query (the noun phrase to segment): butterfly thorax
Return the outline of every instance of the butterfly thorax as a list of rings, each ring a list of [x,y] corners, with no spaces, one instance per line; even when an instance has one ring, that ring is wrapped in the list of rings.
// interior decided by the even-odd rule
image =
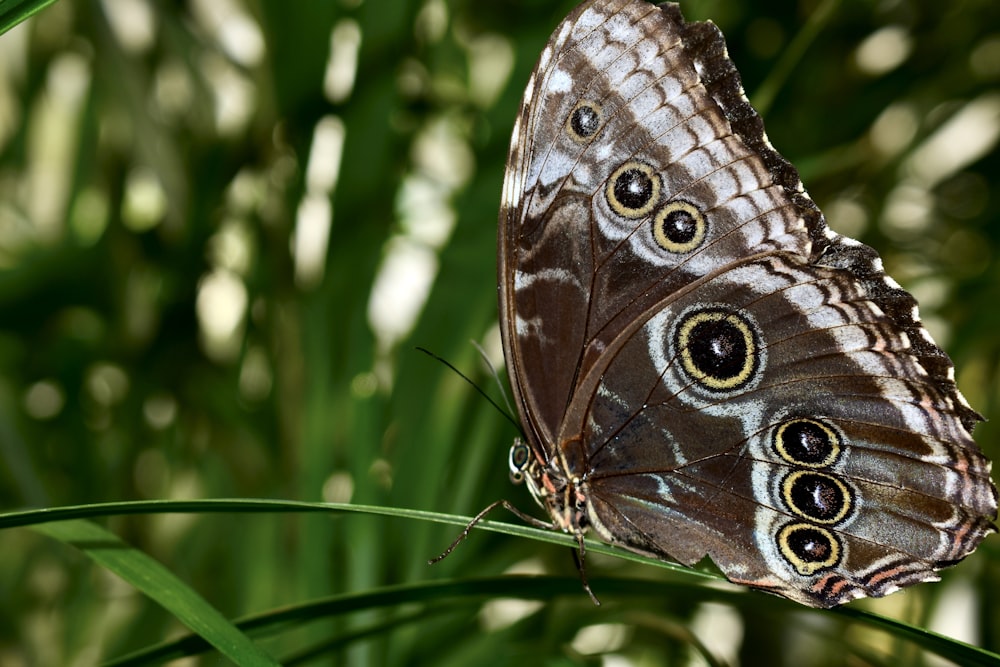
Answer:
[[[577,476],[569,474],[562,459],[557,456],[547,463],[536,458],[523,440],[516,438],[509,453],[510,476],[513,483],[526,483],[535,501],[548,512],[553,521],[553,525],[567,533],[576,534],[586,532],[590,525],[587,514],[586,482]]]

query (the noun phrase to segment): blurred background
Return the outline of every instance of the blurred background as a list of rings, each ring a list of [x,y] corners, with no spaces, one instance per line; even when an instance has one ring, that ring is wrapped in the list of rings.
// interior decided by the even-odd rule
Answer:
[[[418,344],[447,359],[498,399],[500,394],[472,341],[479,342],[496,368],[503,366],[496,321],[496,217],[507,145],[523,86],[550,32],[575,3],[571,0],[302,0],[61,0],[0,38],[0,501],[4,510],[136,499],[243,497],[352,502],[471,515],[500,497],[536,513],[525,489],[510,487],[505,456],[516,430],[454,373],[414,349]],[[917,296],[926,326],[954,358],[961,390],[988,419],[975,434],[990,457],[999,457],[1000,269],[1000,5],[994,0],[779,1],[689,0],[681,5],[689,20],[711,18],[722,28],[751,99],[763,103],[771,142],[793,162],[833,228],[877,247],[890,274]],[[538,664],[706,664],[701,645],[721,664],[924,664],[913,647],[764,596],[754,611],[691,599],[608,598],[599,610],[582,594],[541,605],[441,601],[434,613],[323,655],[319,664],[507,664],[529,657]],[[438,566],[425,565],[458,531],[434,524],[378,516],[138,515],[107,522],[117,534],[163,563],[229,617],[342,593],[440,578],[534,571],[576,576],[568,550],[478,531]],[[0,663],[7,665],[90,665],[181,633],[173,617],[72,550],[27,529],[0,535]],[[940,584],[860,605],[1000,650],[1000,549],[994,537]],[[393,609],[305,624],[268,645],[276,654],[392,616]],[[594,557],[589,576],[598,593],[602,575],[666,578],[659,570]]]

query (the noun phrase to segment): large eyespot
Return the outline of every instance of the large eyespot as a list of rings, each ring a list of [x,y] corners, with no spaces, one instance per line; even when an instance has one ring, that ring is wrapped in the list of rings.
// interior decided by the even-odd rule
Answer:
[[[660,247],[668,252],[679,254],[689,252],[700,246],[706,237],[707,226],[705,218],[699,209],[687,201],[678,200],[669,202],[658,210],[653,220],[652,229],[654,240]]]
[[[716,307],[708,307],[693,310],[683,315],[675,330],[674,347],[680,358],[683,370],[695,382],[708,390],[721,392],[743,387],[756,377],[760,365],[762,352],[758,341],[757,326],[746,315]]]
[[[517,484],[523,483],[525,471],[530,464],[531,454],[530,448],[518,437],[512,445],[509,454],[509,470],[511,482]]]
[[[619,167],[612,175],[606,187],[606,198],[611,209],[617,214],[627,218],[640,218],[649,214],[657,204],[660,196],[661,185],[659,175],[647,164],[635,161],[630,161]]]
[[[803,518],[822,524],[837,524],[847,517],[854,505],[854,496],[850,488],[843,482],[834,476],[809,470],[805,471],[799,470],[789,474],[781,481],[781,493],[782,499],[787,508]]]
[[[842,551],[840,543],[832,532],[823,528],[802,523],[785,524],[778,532],[776,538],[781,554],[795,569],[801,576],[810,576],[821,570],[834,567],[841,561]]]
[[[604,121],[603,110],[599,104],[586,100],[581,100],[573,109],[567,118],[566,127],[568,133],[573,140],[579,142],[585,142],[595,135],[600,129]]]
[[[838,432],[823,422],[811,419],[798,418],[784,422],[776,428],[772,437],[772,448],[783,460],[796,465],[813,468],[828,467],[837,462],[842,450],[841,444],[842,439]]]

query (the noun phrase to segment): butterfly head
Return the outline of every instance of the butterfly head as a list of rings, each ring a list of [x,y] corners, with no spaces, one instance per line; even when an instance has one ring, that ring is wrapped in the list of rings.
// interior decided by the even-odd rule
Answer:
[[[536,457],[529,446],[518,437],[512,445],[509,455],[510,479],[515,484],[526,483],[533,497],[539,505],[547,510],[556,527],[568,533],[576,534],[585,532],[590,524],[587,514],[586,485],[580,478],[568,476],[560,464],[560,459],[555,458],[546,465]]]

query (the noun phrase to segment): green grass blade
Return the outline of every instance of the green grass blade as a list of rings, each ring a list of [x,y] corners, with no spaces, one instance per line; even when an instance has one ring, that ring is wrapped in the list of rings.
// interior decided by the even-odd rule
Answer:
[[[237,664],[266,667],[271,667],[279,664],[241,632],[205,600],[158,562],[146,554],[133,548],[108,531],[88,521],[74,520],[34,526],[34,530],[79,549],[94,561],[125,580],[169,611],[180,621]]]
[[[824,0],[813,13],[779,60],[771,70],[767,78],[753,95],[752,103],[762,117],[766,117],[776,97],[795,68],[801,62],[810,46],[833,15],[841,0]]]
[[[55,2],[57,0],[0,0],[0,34],[3,34],[23,21]]]
[[[902,637],[932,653],[959,665],[993,667],[1000,667],[1000,655],[973,645],[894,619],[851,607],[842,607],[835,610],[837,614],[882,630],[893,636]]]
[[[504,577],[485,579],[465,579],[383,588],[333,597],[273,613],[256,616],[232,624],[154,560],[122,543],[117,537],[88,522],[66,520],[131,514],[196,513],[355,512],[465,526],[469,517],[389,507],[258,499],[212,499],[191,501],[137,501],[30,510],[0,514],[0,527],[29,526],[84,550],[91,558],[115,572],[171,611],[180,620],[225,653],[219,641],[231,641],[230,631],[243,642],[250,642],[242,632],[275,633],[290,623],[300,624],[310,620],[397,605],[435,601],[450,597],[482,599],[498,596],[540,600],[580,592],[579,581],[569,577]],[[1000,656],[968,644],[858,608],[842,607],[829,612],[908,640],[926,650],[960,664],[1000,666]],[[654,582],[610,578],[601,580],[598,589],[601,595],[673,596],[697,593],[702,598],[737,606],[784,605],[791,604],[777,598],[732,591],[722,591],[689,582]],[[575,548],[575,538],[563,533],[496,521],[481,521],[476,528]],[[722,581],[721,575],[699,571],[633,554],[605,544],[588,542],[588,552],[600,553],[666,569],[688,576]],[[205,645],[190,637],[149,649],[156,652],[202,651]]]
[[[471,517],[418,510],[367,505],[260,499],[204,499],[187,501],[163,500],[115,502],[15,511],[0,514],[0,529],[36,525],[73,519],[140,514],[187,513],[317,513],[346,512],[378,515],[426,521],[464,527],[469,523]],[[573,548],[577,545],[575,538],[562,532],[545,530],[524,525],[485,520],[477,523],[475,528]],[[692,575],[723,581],[721,575],[707,573],[639,555],[603,543],[588,541],[587,552],[599,553]]]
[[[234,622],[239,629],[251,636],[267,636],[329,617],[387,608],[403,608],[407,605],[436,603],[475,604],[498,597],[528,600],[551,600],[557,596],[582,596],[579,580],[573,577],[512,575],[499,577],[474,578],[386,587],[360,593],[334,596],[241,619]],[[653,581],[612,577],[599,580],[598,591],[603,596],[664,599],[688,598],[703,602],[712,602],[745,609],[749,613],[770,606],[778,607],[790,604],[780,599],[734,590],[722,590],[684,581]],[[1000,667],[1000,656],[971,645],[863,610],[848,607],[826,612],[840,616],[845,620],[881,630],[893,636],[906,639],[928,651],[957,664],[986,667]],[[160,644],[122,659],[113,665],[137,665],[154,659],[170,659],[202,652],[208,648],[201,638],[188,636]]]

